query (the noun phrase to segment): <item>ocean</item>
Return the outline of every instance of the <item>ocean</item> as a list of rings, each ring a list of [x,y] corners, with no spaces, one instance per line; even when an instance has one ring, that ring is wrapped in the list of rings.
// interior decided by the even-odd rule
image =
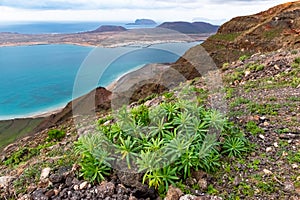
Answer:
[[[154,25],[137,26],[133,25],[125,25],[128,23],[122,22],[13,22],[15,23],[0,22],[0,32],[7,32],[27,34],[49,34],[47,33],[56,34],[76,33],[90,31],[94,30],[98,28],[102,25],[113,25],[122,26],[128,29],[143,28],[152,28],[156,26]]]
[[[85,76],[87,82],[94,73],[86,74],[78,74],[83,66],[87,67],[90,55],[97,51],[99,57],[97,63],[93,62],[90,64],[94,65],[93,70],[98,69],[104,71],[99,80],[97,85],[84,85],[75,97],[85,93],[93,89],[97,86],[107,86],[123,74],[149,63],[164,63],[175,62],[185,51],[199,43],[173,43],[153,45],[147,48],[137,47],[97,48],[72,45],[42,45],[30,46],[0,47],[0,120],[7,119],[26,117],[42,113],[62,107],[74,97],[73,90],[75,79],[81,76]],[[115,59],[107,66],[102,65],[102,60],[109,56]],[[164,49],[180,49],[180,53],[176,54],[175,53]],[[125,48],[126,54],[119,55],[120,51],[124,51]]]

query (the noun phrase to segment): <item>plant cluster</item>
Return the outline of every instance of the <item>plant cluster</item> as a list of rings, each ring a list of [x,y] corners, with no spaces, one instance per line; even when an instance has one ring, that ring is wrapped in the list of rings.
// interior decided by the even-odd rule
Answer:
[[[47,141],[60,141],[65,137],[66,133],[64,131],[55,129],[51,129],[53,130],[49,130],[48,135]]]
[[[168,189],[169,185],[174,184],[191,176],[192,170],[203,170],[207,172],[215,172],[220,166],[222,156],[232,156],[239,157],[248,151],[248,143],[240,129],[236,127],[231,123],[218,111],[198,105],[197,101],[189,100],[183,100],[183,98],[170,97],[158,106],[149,108],[144,105],[141,105],[130,110],[124,107],[118,111],[114,117],[109,117],[105,120],[101,119],[99,125],[97,133],[93,133],[80,137],[75,144],[76,150],[81,156],[80,166],[83,177],[92,182],[100,182],[111,172],[112,166],[116,168],[133,172],[143,173],[143,182],[163,193]],[[218,140],[221,136],[224,140]]]

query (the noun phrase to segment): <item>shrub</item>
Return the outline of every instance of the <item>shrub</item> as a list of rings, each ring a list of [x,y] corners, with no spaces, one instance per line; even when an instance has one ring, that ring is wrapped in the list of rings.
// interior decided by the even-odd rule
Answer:
[[[55,129],[53,129],[48,132],[48,136],[47,141],[60,141],[65,137],[66,133],[64,131]]]
[[[240,57],[239,56],[239,60],[243,62],[244,61],[248,59],[250,57],[248,55],[244,55]]]
[[[259,134],[263,134],[264,132],[264,130],[257,126],[257,124],[253,121],[249,121],[246,125],[246,130],[252,134],[255,135]]]
[[[187,178],[191,175],[191,171],[201,169],[207,172],[215,172],[220,166],[221,153],[227,154],[227,148],[229,154],[233,156],[239,156],[248,148],[246,143],[242,138],[236,149],[233,143],[233,150],[218,141],[219,134],[229,139],[233,136],[238,139],[244,135],[234,133],[236,130],[233,124],[228,122],[225,117],[218,111],[204,108],[198,104],[197,100],[186,100],[173,96],[172,99],[168,99],[156,107],[148,108],[142,105],[130,110],[124,107],[118,111],[115,116],[112,124],[99,124],[99,133],[83,136],[76,143],[77,153],[81,155],[81,159],[80,163],[82,175],[86,180],[99,182],[104,179],[110,172],[112,163],[117,163],[122,166],[127,166],[128,170],[136,169],[143,174],[143,182],[157,189],[161,194],[166,192],[170,184],[174,184]],[[190,91],[185,90],[184,95],[190,98]],[[222,153],[221,146],[225,147]]]

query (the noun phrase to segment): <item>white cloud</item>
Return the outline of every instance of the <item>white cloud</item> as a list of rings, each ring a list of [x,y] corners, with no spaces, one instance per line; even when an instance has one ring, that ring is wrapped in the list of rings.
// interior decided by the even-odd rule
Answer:
[[[132,21],[138,18],[150,18],[159,22],[166,21],[175,21],[180,20],[189,21],[193,21],[193,19],[205,18],[218,21],[221,19],[228,20],[235,16],[252,14],[266,9],[270,7],[288,1],[284,0],[275,0],[271,1],[265,0],[250,1],[238,0],[223,1],[219,0],[112,0],[108,1],[96,0],[50,0],[46,1],[30,0],[25,1],[23,0],[0,0],[0,22],[7,21]]]

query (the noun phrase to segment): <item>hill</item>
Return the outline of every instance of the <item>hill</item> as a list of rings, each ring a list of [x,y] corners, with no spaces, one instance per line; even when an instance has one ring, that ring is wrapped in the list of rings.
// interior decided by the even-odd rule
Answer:
[[[95,33],[110,32],[117,32],[126,31],[127,29],[121,26],[107,25],[103,25],[101,26],[95,30],[88,32],[91,33]]]
[[[253,15],[234,18],[220,27],[217,33],[205,41],[202,45],[211,55],[219,66],[227,62],[231,62],[236,60],[243,55],[250,55],[261,52],[268,52],[275,51],[282,48],[300,48],[300,1],[287,3],[276,6],[266,11]]]
[[[186,34],[190,34],[209,33],[214,33],[218,30],[219,26],[216,26],[208,23],[202,22],[195,22],[191,23],[187,22],[165,22],[160,25],[157,27],[164,28],[165,28],[173,30]]]

